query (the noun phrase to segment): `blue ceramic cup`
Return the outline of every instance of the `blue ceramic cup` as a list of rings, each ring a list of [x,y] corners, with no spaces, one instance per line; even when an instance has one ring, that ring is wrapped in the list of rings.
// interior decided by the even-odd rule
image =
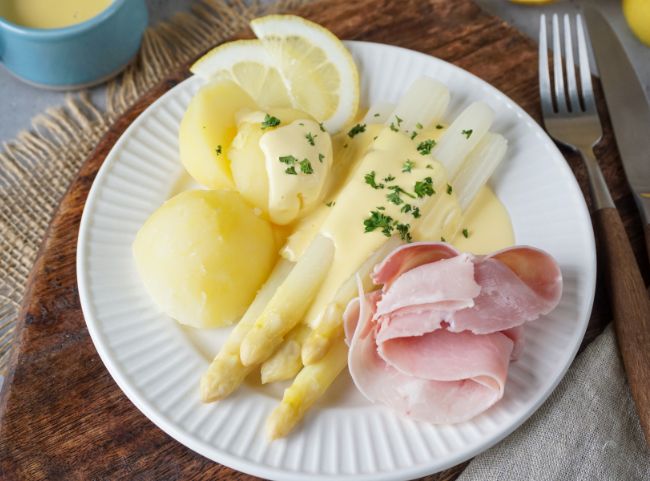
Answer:
[[[67,27],[52,29],[38,29],[23,27],[10,22],[0,16],[0,60],[10,72],[22,80],[39,87],[62,90],[86,87],[100,83],[119,73],[137,53],[148,21],[148,15],[145,0],[114,0],[107,8],[96,16],[84,22]]]

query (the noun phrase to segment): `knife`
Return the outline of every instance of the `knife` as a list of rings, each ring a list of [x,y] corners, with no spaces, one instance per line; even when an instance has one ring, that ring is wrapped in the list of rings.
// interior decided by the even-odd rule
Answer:
[[[607,105],[624,170],[643,221],[647,252],[650,259],[650,105],[643,88],[625,51],[614,31],[599,11],[589,6],[583,6],[583,12],[588,28],[593,51],[598,67]]]

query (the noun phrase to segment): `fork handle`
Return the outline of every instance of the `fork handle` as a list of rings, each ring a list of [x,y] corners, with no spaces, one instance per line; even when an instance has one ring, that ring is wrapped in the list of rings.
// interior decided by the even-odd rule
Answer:
[[[650,301],[640,272],[622,221],[616,208],[608,207],[596,211],[595,216],[601,251],[605,254],[604,259],[607,276],[609,297],[611,302],[615,330],[630,388],[647,442],[650,442]]]

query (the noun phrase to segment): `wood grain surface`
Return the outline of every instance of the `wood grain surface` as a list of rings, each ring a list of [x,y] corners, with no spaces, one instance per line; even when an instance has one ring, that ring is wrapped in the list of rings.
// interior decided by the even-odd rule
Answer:
[[[0,478],[8,480],[189,480],[242,480],[254,479],[208,460],[191,451],[162,432],[133,406],[111,378],[95,351],[84,322],[79,303],[75,270],[76,240],[84,202],[97,171],[113,144],[130,123],[154,100],[188,74],[181,72],[172,76],[144,97],[116,123],[84,165],[61,204],[32,275],[22,311],[16,348],[0,401]],[[538,90],[536,45],[505,23],[485,13],[469,0],[410,0],[397,2],[388,0],[331,0],[326,5],[312,4],[296,12],[322,24],[344,39],[358,39],[397,45],[434,55],[472,72],[502,90],[536,119],[540,119]],[[607,116],[603,111],[604,140],[596,152],[647,281],[648,269],[641,223],[625,180]],[[607,295],[598,295],[587,339],[593,338],[610,317]],[[586,175],[581,160],[569,154],[566,158],[586,193]],[[429,481],[454,480],[465,466],[461,465],[448,471],[427,477]]]
[[[611,207],[601,209],[595,212],[594,228],[600,239],[601,251],[606,259],[603,265],[606,272],[606,283],[610,296],[614,325],[619,347],[635,405],[647,442],[650,442],[650,301],[625,232],[621,218],[617,210]]]

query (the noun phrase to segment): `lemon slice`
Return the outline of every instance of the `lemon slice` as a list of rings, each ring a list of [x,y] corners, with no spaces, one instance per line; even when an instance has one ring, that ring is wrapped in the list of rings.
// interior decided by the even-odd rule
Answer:
[[[251,26],[282,75],[294,107],[308,113],[323,123],[327,130],[333,133],[338,131],[354,119],[359,105],[359,77],[356,65],[350,53],[340,40],[327,29],[300,17],[289,15],[270,15],[252,20]]]
[[[263,108],[279,107],[283,108],[292,107],[292,103],[281,75],[259,40],[241,40],[226,43],[212,49],[190,67],[191,72],[207,80],[233,80]]]

